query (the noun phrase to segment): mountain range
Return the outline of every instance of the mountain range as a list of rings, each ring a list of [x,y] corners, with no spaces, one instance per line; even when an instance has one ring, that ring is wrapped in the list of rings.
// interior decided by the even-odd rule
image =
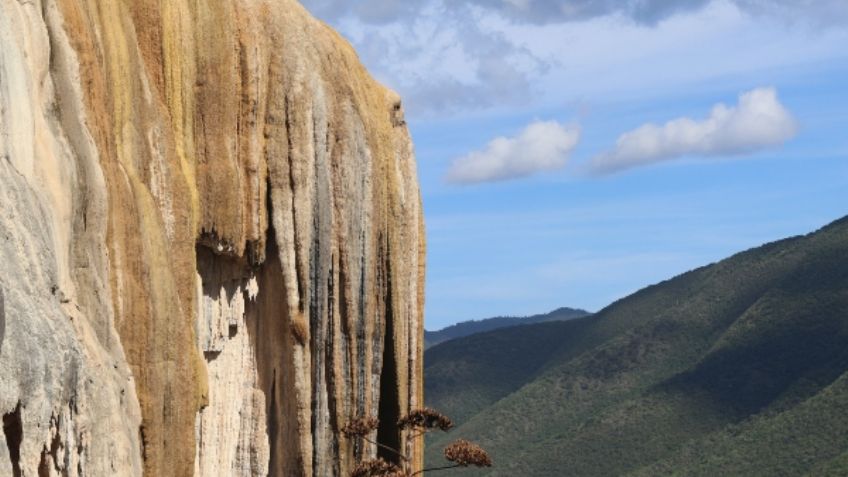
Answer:
[[[784,475],[848,475],[848,318],[848,217],[812,233],[767,244],[643,289],[588,317],[499,329],[451,340],[430,348],[425,354],[425,395],[428,404],[455,418],[456,429],[429,440],[426,455],[429,466],[442,462],[440,451],[448,441],[460,436],[479,443],[491,453],[495,466],[482,470],[462,470],[456,475],[527,476]]]
[[[588,316],[590,312],[580,309],[563,307],[547,313],[523,317],[496,317],[478,320],[472,320],[458,323],[436,331],[425,331],[425,349],[443,342],[477,333],[514,326],[553,321],[563,321]]]

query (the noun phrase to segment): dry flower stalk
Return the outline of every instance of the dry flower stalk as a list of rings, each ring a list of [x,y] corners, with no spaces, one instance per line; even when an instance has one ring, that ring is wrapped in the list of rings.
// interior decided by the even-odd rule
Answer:
[[[379,427],[379,420],[373,417],[361,416],[351,420],[340,431],[349,438],[360,438],[394,454],[403,462],[403,467],[380,458],[362,461],[352,470],[351,477],[413,477],[428,472],[471,466],[482,467],[492,467],[492,461],[487,452],[476,444],[460,439],[447,446],[444,451],[444,455],[451,464],[439,467],[423,468],[413,472],[410,468],[412,463],[411,456],[385,444],[369,439],[368,435]],[[446,431],[453,427],[452,421],[446,416],[431,408],[424,407],[411,412],[397,421],[397,428],[402,431],[417,431],[408,436],[410,440],[418,438],[430,430],[438,429]]]
[[[376,418],[365,416],[354,419],[345,425],[340,431],[348,437],[359,437],[367,435],[378,427],[379,422]]]
[[[479,446],[463,439],[459,439],[446,447],[444,451],[446,459],[462,467],[472,466],[483,467],[488,467],[492,466],[492,462],[487,452]]]
[[[431,408],[425,407],[420,409],[414,410],[399,420],[397,424],[400,429],[421,429],[426,430],[438,428],[443,431],[446,431],[453,427],[452,421],[446,416]]]
[[[359,463],[354,469],[351,474],[351,477],[406,477],[409,475],[396,465],[386,461],[381,458],[368,460]]]

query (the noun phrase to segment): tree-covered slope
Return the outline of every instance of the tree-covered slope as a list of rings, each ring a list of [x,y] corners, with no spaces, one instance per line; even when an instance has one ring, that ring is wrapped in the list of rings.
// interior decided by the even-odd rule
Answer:
[[[844,219],[812,234],[766,245],[647,288],[604,309],[589,320],[563,324],[571,328],[560,331],[562,342],[529,372],[533,378],[473,416],[449,434],[429,443],[428,460],[436,463],[441,445],[456,434],[479,442],[489,449],[496,463],[487,475],[764,475],[843,474],[848,460],[848,406],[848,267],[848,220]],[[442,375],[426,369],[427,389],[440,389]],[[475,372],[464,375],[468,388],[480,387]],[[460,369],[475,358],[460,355],[452,361]],[[466,348],[466,354],[489,347],[482,343]],[[435,393],[426,397],[450,403],[450,399]],[[510,370],[503,381],[508,384],[519,371]],[[464,409],[462,404],[452,403],[444,409]]]
[[[532,325],[508,327],[455,339],[430,348],[425,353],[425,394],[428,405],[448,414],[457,425],[532,380],[536,373],[571,337],[579,336],[578,330],[586,327],[591,316],[567,321],[544,322]]]

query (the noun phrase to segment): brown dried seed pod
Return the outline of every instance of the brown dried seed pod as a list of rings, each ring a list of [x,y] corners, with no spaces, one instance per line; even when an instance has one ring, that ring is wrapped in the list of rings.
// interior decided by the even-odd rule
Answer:
[[[399,420],[397,424],[400,429],[431,429],[438,428],[443,431],[449,430],[453,425],[452,421],[446,416],[431,408],[426,407],[420,409],[414,410]]]
[[[464,467],[472,465],[479,467],[488,467],[492,466],[491,458],[485,450],[479,446],[463,439],[460,439],[446,446],[444,453],[446,459],[459,465]]]
[[[366,416],[362,416],[354,419],[347,423],[341,430],[343,434],[349,437],[364,436],[377,429],[379,422],[376,418]]]
[[[368,460],[359,463],[354,469],[350,475],[353,477],[408,477],[408,474],[399,467],[380,458],[376,459]]]

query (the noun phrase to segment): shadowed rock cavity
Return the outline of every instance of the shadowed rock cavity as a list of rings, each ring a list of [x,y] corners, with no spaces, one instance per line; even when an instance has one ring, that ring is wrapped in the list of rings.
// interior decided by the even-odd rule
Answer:
[[[207,405],[198,413],[197,426],[198,469],[200,475],[209,475],[219,472],[236,475],[296,475],[303,470],[296,467],[298,451],[296,439],[281,439],[280,436],[295,436],[294,393],[290,366],[284,364],[293,362],[288,310],[282,285],[282,272],[275,244],[270,239],[266,251],[267,260],[260,264],[250,264],[246,258],[220,255],[205,245],[196,245],[197,267],[201,291],[198,301],[197,334],[200,348],[205,358],[208,372]]]
[[[21,418],[21,405],[19,402],[14,411],[3,415],[2,423],[4,436],[8,450],[11,463],[13,476],[16,477],[21,477],[20,456],[20,448],[23,436],[23,428]]]
[[[384,344],[380,381],[378,442],[394,449],[401,449],[400,435],[397,427],[400,411],[397,387],[397,373],[395,355],[395,345],[393,323],[391,316],[391,302],[389,301],[387,308],[386,330]],[[378,451],[378,456],[390,462],[401,464],[399,456],[381,447]]]

